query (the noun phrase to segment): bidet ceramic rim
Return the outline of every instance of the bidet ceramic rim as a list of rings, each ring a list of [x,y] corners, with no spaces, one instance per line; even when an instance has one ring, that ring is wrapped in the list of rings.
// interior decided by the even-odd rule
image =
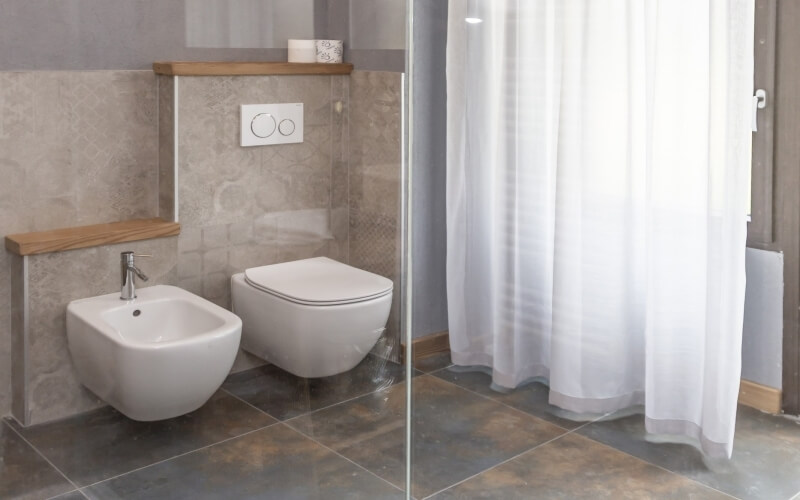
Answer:
[[[96,297],[76,300],[69,303],[67,307],[67,313],[72,315],[76,320],[88,323],[104,336],[116,344],[131,349],[143,351],[154,351],[178,347],[184,347],[200,344],[207,341],[225,337],[234,333],[237,328],[241,326],[241,319],[233,313],[178,287],[167,285],[156,285],[151,287],[137,289],[138,298],[128,301],[120,301],[118,292]],[[223,324],[211,330],[179,339],[162,342],[150,342],[132,341],[124,337],[118,330],[101,318],[100,314],[95,315],[95,320],[87,321],[76,312],[86,308],[102,309],[106,312],[127,308],[134,309],[136,304],[146,305],[176,299],[194,304],[220,319]],[[148,297],[153,291],[165,288],[173,289],[172,297]]]

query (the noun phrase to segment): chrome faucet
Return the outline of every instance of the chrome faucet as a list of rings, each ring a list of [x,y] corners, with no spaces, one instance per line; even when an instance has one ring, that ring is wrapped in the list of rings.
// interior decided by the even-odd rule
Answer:
[[[136,255],[131,251],[121,252],[121,293],[120,300],[132,300],[136,298],[135,287],[135,277],[137,276],[143,281],[148,281],[148,277],[139,269],[135,266],[134,259],[135,256],[142,257],[150,257],[150,255]]]

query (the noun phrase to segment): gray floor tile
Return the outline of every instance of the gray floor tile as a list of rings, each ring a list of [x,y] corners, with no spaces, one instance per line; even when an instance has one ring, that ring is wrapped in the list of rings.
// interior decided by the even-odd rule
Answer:
[[[484,470],[563,433],[563,429],[470,392],[425,374],[415,378],[413,384],[414,404],[413,495],[420,498]],[[290,425],[396,485],[402,485],[404,480],[405,384],[399,384],[386,390],[288,421]]]
[[[449,351],[445,353],[441,353],[426,357],[415,361],[414,365],[416,369],[424,373],[430,373],[447,367],[452,365]]]
[[[437,500],[456,499],[501,499],[505,500],[552,499],[628,499],[632,500],[649,499],[669,500],[700,499],[729,499],[729,497],[678,475],[666,471],[626,454],[574,434],[570,434],[555,440],[432,497]]]
[[[155,422],[138,422],[131,420],[109,407],[61,421],[27,428],[16,427],[26,438],[69,478],[79,486],[83,486],[190,451],[275,423],[274,419],[223,392],[219,392],[199,410],[177,418]]]
[[[152,466],[87,488],[86,493],[92,499],[155,499],[166,500],[189,499],[272,499],[280,500],[333,499],[404,499],[403,493],[387,483],[284,425],[279,424],[260,431]]]
[[[295,376],[273,365],[267,365],[229,376],[222,388],[280,420],[285,420],[384,388],[404,380],[403,366],[369,354],[360,364],[350,371],[330,377],[308,379]]]
[[[49,500],[86,500],[86,496],[84,496],[80,491],[76,490],[71,492],[63,494]]]
[[[800,491],[800,424],[783,418],[769,415],[740,405],[737,421],[733,455],[730,461],[707,461],[695,447],[686,444],[654,443],[647,440],[642,415],[636,415],[593,423],[579,430],[581,434],[612,446],[637,457],[708,485],[742,499],[764,499],[787,500]]]
[[[0,422],[0,498],[31,499],[45,499],[74,489],[74,487],[21,438],[17,434],[4,424]]]
[[[518,409],[567,429],[574,429],[586,423],[585,421],[573,420],[568,417],[568,413],[548,403],[549,388],[542,384],[534,382],[526,384],[508,392],[501,392],[491,389],[491,376],[481,371],[471,371],[467,372],[445,369],[435,372],[435,376]]]

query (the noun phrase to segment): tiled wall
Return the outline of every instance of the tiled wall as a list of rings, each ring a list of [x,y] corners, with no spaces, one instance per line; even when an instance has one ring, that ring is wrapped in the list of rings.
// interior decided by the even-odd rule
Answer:
[[[27,257],[27,276],[21,274],[20,257],[15,256],[14,281],[28,280],[27,302],[29,323],[26,332],[23,324],[17,319],[11,323],[17,338],[12,356],[12,366],[14,371],[13,386],[20,396],[14,400],[14,416],[25,424],[35,424],[68,416],[105,405],[78,382],[67,347],[65,307],[70,301],[120,291],[119,252],[131,250],[139,254],[152,254],[153,258],[141,261],[139,265],[150,278],[146,285],[175,284],[176,277],[177,237],[164,238],[32,256]],[[22,294],[17,292],[12,299],[12,309],[17,312],[24,307]],[[26,340],[19,342],[20,336]]]
[[[346,156],[347,148],[348,76],[238,76],[234,77],[178,77],[178,138],[179,220],[183,227],[179,241],[179,285],[224,307],[230,307],[230,276],[251,267],[317,256],[325,256],[348,262],[347,185]],[[245,104],[278,103],[303,102],[305,115],[304,143],[269,147],[240,148],[239,105]],[[240,356],[235,369],[242,369],[262,362]]]
[[[21,259],[0,251],[0,402],[0,415],[9,412],[12,377],[16,393],[14,415],[28,423],[38,423],[87,410],[102,404],[76,382],[65,343],[65,305],[71,300],[118,290],[118,252],[129,249],[158,256],[140,264],[155,282],[174,283],[226,307],[230,307],[230,275],[249,267],[323,255],[387,276],[396,281],[395,303],[388,330],[393,339],[398,335],[399,267],[400,124],[401,76],[397,73],[356,72],[351,76],[154,77],[151,72],[47,73],[0,73],[0,175],[9,182],[0,183],[0,234],[159,215],[170,220],[175,213],[174,196],[177,172],[177,214],[182,226],[181,236],[28,258],[29,316],[32,320],[26,335],[17,335],[12,349],[12,296],[9,282],[22,280]],[[248,148],[239,147],[239,104],[302,101],[305,105],[305,142],[301,144]],[[261,364],[262,360],[240,355],[234,370]],[[382,344],[384,354],[397,356],[395,340]],[[13,331],[23,331],[19,317]]]
[[[42,72],[0,72],[0,235],[156,215],[157,110],[155,77],[151,71]],[[0,249],[0,414],[6,414],[10,407],[11,292],[10,287],[10,256]],[[111,260],[109,269],[117,262]]]
[[[355,71],[351,77],[351,90],[350,201],[350,264],[357,267],[391,278],[395,284],[392,308],[383,341],[377,348],[389,358],[395,359],[399,356],[400,324],[399,306],[400,302],[401,244],[400,212],[402,157],[402,74],[393,72],[367,72]]]

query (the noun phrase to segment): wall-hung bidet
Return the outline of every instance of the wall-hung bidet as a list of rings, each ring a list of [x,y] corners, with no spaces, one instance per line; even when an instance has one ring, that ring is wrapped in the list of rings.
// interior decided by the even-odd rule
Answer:
[[[237,352],[241,335],[241,320],[229,311],[177,287],[160,285],[134,291],[132,273],[144,276],[133,264],[133,255],[125,252],[122,257],[123,275],[122,295],[118,293],[73,301],[67,306],[67,330],[69,350],[80,381],[99,397],[130,418],[143,421],[167,419],[193,411],[203,405],[219,388],[230,370]]]
[[[391,280],[323,257],[319,257],[249,269],[232,277],[232,299],[234,312],[243,320],[242,348],[298,376],[311,378],[329,376],[352,369],[367,355],[384,331],[391,307],[393,284]]]

